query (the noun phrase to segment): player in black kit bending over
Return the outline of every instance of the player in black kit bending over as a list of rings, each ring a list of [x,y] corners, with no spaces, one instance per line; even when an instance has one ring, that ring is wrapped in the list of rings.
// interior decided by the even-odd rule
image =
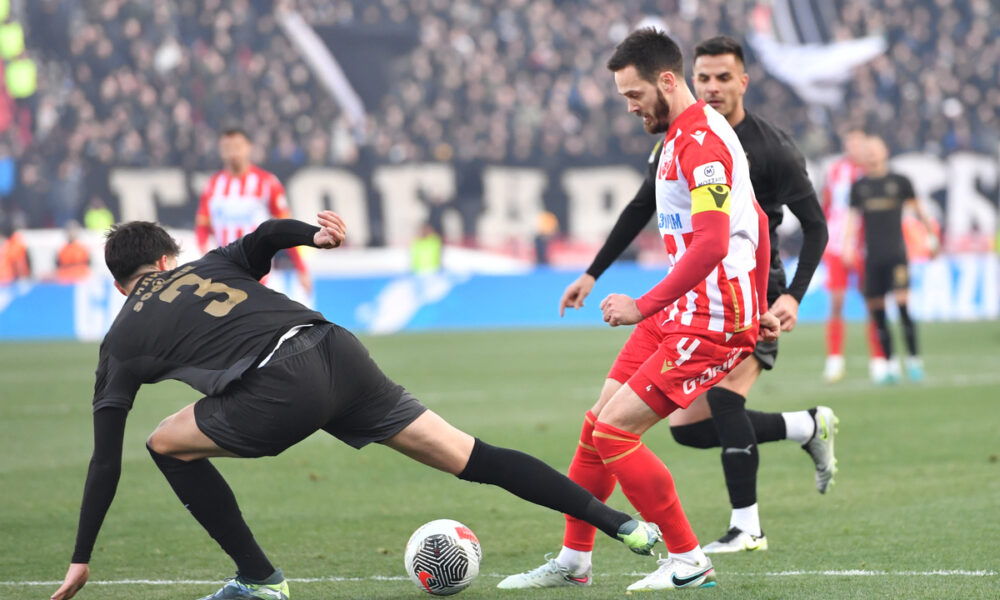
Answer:
[[[418,461],[469,481],[498,485],[524,499],[585,520],[640,554],[649,554],[660,535],[656,527],[606,506],[568,478],[528,454],[488,445],[449,424],[384,375],[355,336],[317,313],[260,284],[276,251],[300,245],[334,249],[345,239],[346,229],[340,216],[327,210],[318,215],[319,228],[296,220],[268,220],[252,233],[193,262],[177,267],[178,246],[165,230],[151,222],[133,222],[114,227],[107,236],[105,259],[120,291],[129,296],[101,345],[93,404],[95,444],[85,486],[75,550],[63,584],[52,596],[53,600],[69,599],[88,581],[91,551],[118,484],[126,419],[140,385],[170,379],[183,381],[206,396],[164,420],[147,439],[148,452],[186,508],[236,563],[237,575],[208,599],[289,599],[288,585],[280,571],[271,564],[244,521],[231,489],[207,458],[275,456],[321,428],[358,449],[371,442],[380,442]]]

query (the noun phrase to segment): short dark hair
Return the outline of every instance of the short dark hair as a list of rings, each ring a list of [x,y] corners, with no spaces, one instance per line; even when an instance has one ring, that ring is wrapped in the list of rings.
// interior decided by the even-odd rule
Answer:
[[[679,46],[664,32],[655,28],[649,27],[635,30],[619,43],[606,65],[609,70],[616,72],[633,65],[641,77],[647,81],[655,83],[660,73],[669,70],[682,79],[684,75],[683,66],[683,57]]]
[[[123,224],[113,225],[106,235],[105,252],[105,262],[114,279],[120,284],[124,284],[143,266],[153,264],[163,256],[176,256],[180,254],[179,244],[157,223],[142,221],[133,221]]]
[[[724,35],[719,35],[703,41],[696,46],[694,53],[695,60],[701,56],[718,56],[732,54],[738,59],[741,64],[745,64],[744,55],[741,44],[731,37]]]
[[[221,132],[221,137],[226,137],[236,135],[242,136],[248,140],[250,139],[245,129],[240,125],[233,124],[224,127]]]

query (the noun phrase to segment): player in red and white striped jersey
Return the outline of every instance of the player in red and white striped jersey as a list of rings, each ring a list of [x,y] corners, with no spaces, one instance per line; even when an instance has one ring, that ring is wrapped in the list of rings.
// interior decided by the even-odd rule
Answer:
[[[218,145],[224,167],[210,178],[201,195],[195,223],[195,232],[199,251],[203,254],[209,250],[209,237],[214,238],[215,246],[224,246],[255,230],[259,224],[271,218],[291,218],[284,188],[276,176],[250,163],[252,146],[246,133],[241,128],[230,128],[223,131]],[[298,274],[300,284],[308,295],[311,290],[311,281],[299,248],[290,248],[287,252]]]
[[[604,320],[613,326],[638,324],[609,372],[597,404],[586,415],[580,441],[568,476],[599,498],[607,499],[618,482],[632,505],[648,520],[660,526],[669,555],[655,572],[628,587],[630,591],[715,586],[714,566],[700,547],[681,506],[671,474],[661,460],[641,442],[640,436],[675,410],[686,407],[752,353],[759,333],[767,339],[777,339],[780,321],[767,311],[766,293],[770,261],[770,249],[767,218],[754,199],[746,156],[737,136],[724,117],[701,101],[696,101],[683,76],[683,58],[677,44],[661,31],[643,28],[630,34],[618,47],[606,66],[613,72],[618,92],[626,98],[629,111],[642,118],[647,133],[666,133],[655,184],[658,225],[672,265],[667,277],[638,299],[613,293],[601,303]],[[594,528],[567,515],[564,545],[558,556],[539,568],[504,579],[498,587],[519,589],[590,584]]]
[[[829,239],[823,259],[827,269],[827,287],[831,297],[831,311],[827,326],[827,357],[823,377],[829,382],[835,382],[843,378],[845,371],[843,352],[844,337],[843,306],[850,274],[854,272],[860,290],[864,271],[864,259],[861,247],[848,248],[847,244],[862,238],[855,232],[849,231],[850,193],[851,185],[864,175],[860,160],[868,138],[862,127],[852,126],[844,130],[842,137],[845,154],[830,165],[827,171],[823,191],[822,203],[828,226]],[[887,368],[885,356],[873,325],[868,323],[868,341],[871,358],[870,368],[873,379],[880,379]]]

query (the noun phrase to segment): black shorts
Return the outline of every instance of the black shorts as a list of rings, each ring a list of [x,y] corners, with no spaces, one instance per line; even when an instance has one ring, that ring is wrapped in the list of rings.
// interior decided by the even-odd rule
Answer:
[[[330,323],[322,323],[306,328],[282,344],[264,367],[250,369],[218,395],[203,398],[195,404],[195,419],[200,430],[222,448],[243,457],[274,456],[321,429],[356,448],[393,437],[427,409],[403,388],[384,375],[358,339],[346,329]]]
[[[778,340],[768,342],[758,341],[755,346],[752,355],[764,370],[772,370],[776,361],[778,353]]]
[[[864,295],[866,299],[871,299],[884,297],[889,292],[909,289],[909,281],[908,266],[905,259],[872,263],[866,261],[864,284]]]

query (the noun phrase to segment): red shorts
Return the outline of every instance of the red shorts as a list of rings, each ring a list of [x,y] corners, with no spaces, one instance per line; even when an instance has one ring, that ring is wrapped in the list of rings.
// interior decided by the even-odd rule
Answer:
[[[678,408],[687,408],[697,397],[720,381],[729,371],[752,353],[756,339],[756,328],[734,335],[728,342],[724,342],[724,334],[711,332],[694,332],[680,329],[671,322],[661,327],[657,322],[657,314],[638,323],[608,373],[608,378],[628,385],[659,417],[664,418]]]
[[[850,272],[854,272],[858,279],[858,285],[859,289],[863,289],[863,283],[864,263],[863,259],[858,258],[849,270],[840,256],[831,254],[826,254],[823,259],[827,269],[827,289],[831,292],[843,292],[847,289]]]

